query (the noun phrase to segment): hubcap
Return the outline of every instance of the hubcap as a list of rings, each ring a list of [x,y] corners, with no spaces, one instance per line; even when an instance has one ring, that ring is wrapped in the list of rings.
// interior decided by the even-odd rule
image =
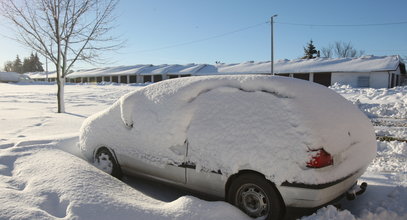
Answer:
[[[109,155],[103,152],[99,154],[97,154],[95,160],[94,165],[98,168],[109,174],[112,174],[113,168],[113,164],[111,160]]]
[[[236,200],[239,208],[247,214],[252,217],[259,217],[268,215],[270,203],[268,198],[263,190],[258,186],[254,184],[245,184],[241,186],[237,192],[236,196]]]

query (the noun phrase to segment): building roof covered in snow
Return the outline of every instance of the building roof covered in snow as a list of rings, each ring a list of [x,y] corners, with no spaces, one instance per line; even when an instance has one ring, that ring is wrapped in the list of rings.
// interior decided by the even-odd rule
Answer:
[[[32,79],[42,79],[47,78],[47,74],[49,78],[56,78],[56,71],[50,71],[49,73],[48,71],[48,75],[46,72],[33,72],[23,73],[28,76]]]
[[[271,70],[270,66],[270,61],[260,62],[249,61],[249,62],[230,64],[186,64],[182,65],[178,64],[166,64],[158,65],[144,64],[128,66],[124,66],[97,68],[76,71],[68,75],[68,78],[87,77],[121,75],[210,75],[243,74],[270,74]],[[398,69],[401,62],[399,56],[395,55],[393,56],[364,56],[357,58],[321,58],[309,59],[279,60],[274,63],[274,73],[278,74],[289,73],[310,73],[333,72],[370,72],[393,71]],[[45,78],[45,74],[41,73],[31,74],[28,75],[32,78]],[[48,77],[56,77],[55,72],[51,72]]]
[[[399,56],[363,56],[358,58],[324,58],[308,59],[286,60],[280,60],[275,63],[275,73],[291,73],[314,72],[372,72],[389,71],[396,70],[399,66],[401,62]]]

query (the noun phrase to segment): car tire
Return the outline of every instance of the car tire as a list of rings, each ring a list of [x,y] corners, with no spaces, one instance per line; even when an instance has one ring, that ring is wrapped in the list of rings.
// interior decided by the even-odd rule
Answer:
[[[275,186],[269,181],[265,179],[262,175],[254,173],[245,173],[240,175],[233,179],[229,188],[227,196],[227,201],[240,209],[249,216],[254,218],[269,219],[275,220],[276,219],[282,219],[285,211],[285,206],[279,193]]]
[[[113,152],[106,147],[102,147],[98,149],[94,155],[94,165],[101,170],[119,179],[123,178],[122,177],[122,172],[119,164],[116,159]]]

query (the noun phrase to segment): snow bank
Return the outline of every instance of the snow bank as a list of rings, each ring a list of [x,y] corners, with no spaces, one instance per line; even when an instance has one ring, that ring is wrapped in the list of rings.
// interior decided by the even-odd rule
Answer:
[[[356,218],[347,210],[340,211],[335,207],[331,205],[329,205],[329,206],[321,208],[315,213],[313,215],[301,218],[301,220],[328,220],[326,219],[335,220],[355,220]]]
[[[361,110],[370,118],[392,118],[407,119],[407,87],[397,87],[389,89],[358,88],[353,88],[348,85],[342,85],[336,84],[331,87],[331,89],[358,105]]]
[[[396,173],[394,172],[400,173],[400,178],[406,178],[404,179],[407,183],[407,143],[403,142],[394,141],[388,142],[382,142],[378,141],[377,155],[370,166],[368,170],[372,172],[389,172]],[[405,181],[400,181],[403,182]]]
[[[77,138],[70,138],[63,143],[53,140],[48,140],[24,142],[11,146],[1,145],[0,158],[0,204],[0,219],[84,219],[88,220],[95,219],[199,219],[249,219],[236,208],[224,202],[206,202],[190,196],[184,196],[172,202],[166,203],[151,198],[130,187],[124,183],[99,170],[83,160],[58,148],[72,148]]]
[[[197,171],[221,170],[224,175],[229,176],[243,169],[251,169],[259,171],[276,184],[286,181],[316,184],[332,181],[350,174],[366,166],[374,156],[376,142],[371,124],[358,109],[340,96],[325,87],[308,82],[284,77],[252,76],[217,76],[215,77],[196,77],[164,81],[146,87],[124,96],[110,108],[87,119],[81,128],[80,145],[86,157],[91,159],[94,149],[101,146],[113,146],[117,155],[130,155],[152,165],[177,164],[184,162],[184,155],[174,152],[172,147],[184,144],[185,140],[189,141],[188,160],[197,165]],[[316,170],[308,169],[304,166],[309,159],[308,150],[323,148],[337,158],[334,170]],[[270,166],[276,163],[280,166]]]
[[[313,215],[301,218],[301,220],[324,220],[328,219],[333,220],[384,220],[382,219],[391,220],[398,220],[407,219],[407,214],[405,215],[400,215],[392,211],[387,210],[384,208],[380,207],[374,212],[365,211],[365,213],[360,217],[355,217],[352,213],[347,210],[339,210],[333,206],[331,204],[330,206],[324,207],[320,209],[315,213]]]

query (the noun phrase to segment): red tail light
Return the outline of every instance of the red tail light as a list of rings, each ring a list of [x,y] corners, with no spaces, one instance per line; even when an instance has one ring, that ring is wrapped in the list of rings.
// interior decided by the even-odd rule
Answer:
[[[328,166],[333,165],[333,157],[327,152],[323,149],[318,149],[320,150],[314,150],[310,151],[311,155],[311,159],[307,162],[307,167],[312,168],[320,168]]]

